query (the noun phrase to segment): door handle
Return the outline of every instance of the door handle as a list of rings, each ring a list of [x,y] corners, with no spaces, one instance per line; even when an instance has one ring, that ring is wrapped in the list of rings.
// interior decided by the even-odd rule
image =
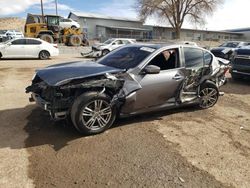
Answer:
[[[182,79],[182,76],[178,74],[177,74],[171,79],[178,80]]]

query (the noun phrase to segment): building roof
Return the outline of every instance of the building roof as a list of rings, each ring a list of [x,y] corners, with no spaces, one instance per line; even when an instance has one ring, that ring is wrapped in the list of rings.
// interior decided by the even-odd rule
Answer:
[[[225,31],[234,32],[250,32],[250,27],[246,27],[248,28],[240,28],[227,30]]]
[[[141,23],[143,22],[138,19],[134,18],[132,18],[118,17],[103,15],[94,13],[78,12],[70,12],[68,17],[70,17],[71,14],[73,14],[77,16],[77,17],[90,18],[104,19],[113,20],[125,21],[136,22],[141,22]]]
[[[234,32],[230,30],[231,31],[219,31],[211,30],[207,30],[193,29],[181,28],[182,31],[187,31],[202,32],[207,32],[216,33],[229,34],[242,35],[242,33]],[[156,26],[152,26],[150,27],[157,28],[162,28],[173,29],[172,27]],[[149,27],[151,26],[149,25],[144,25]]]
[[[110,26],[97,25],[97,26],[102,27],[113,29],[123,30],[127,30],[142,31],[151,31],[151,29],[144,28],[140,28],[128,27],[124,27]]]

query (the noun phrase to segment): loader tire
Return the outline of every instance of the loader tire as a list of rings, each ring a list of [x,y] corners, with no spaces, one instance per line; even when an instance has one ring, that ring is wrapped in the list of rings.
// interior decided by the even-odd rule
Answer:
[[[69,45],[72,46],[80,46],[82,42],[82,40],[80,36],[78,35],[72,35],[71,37],[70,35],[69,41]]]
[[[49,43],[54,43],[54,40],[52,36],[48,34],[42,34],[42,36],[41,34],[39,38]]]

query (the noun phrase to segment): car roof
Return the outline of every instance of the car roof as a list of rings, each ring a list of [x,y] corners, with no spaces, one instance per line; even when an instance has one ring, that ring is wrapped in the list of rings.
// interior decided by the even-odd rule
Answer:
[[[169,43],[138,43],[130,44],[129,46],[141,48],[139,47],[147,47],[152,48],[157,50],[163,48],[167,47],[170,48],[177,48],[181,47],[194,48],[200,49],[208,51],[208,50],[205,49],[198,46],[195,46],[187,44],[183,44],[171,42],[167,42]]]
[[[135,40],[137,39],[129,38],[112,38],[110,39],[117,40]]]

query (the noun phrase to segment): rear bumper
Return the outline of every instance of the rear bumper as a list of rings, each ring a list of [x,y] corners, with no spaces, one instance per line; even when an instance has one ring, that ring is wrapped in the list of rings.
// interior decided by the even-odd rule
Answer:
[[[239,75],[248,76],[250,77],[250,73],[240,71],[236,70],[231,70],[231,74],[235,74]]]
[[[58,49],[56,50],[52,50],[54,51],[50,52],[50,56],[52,57],[55,57],[59,55],[59,50]]]
[[[232,64],[232,67],[230,71],[231,74],[235,74],[247,76],[250,76],[250,66],[248,65],[242,65]]]

